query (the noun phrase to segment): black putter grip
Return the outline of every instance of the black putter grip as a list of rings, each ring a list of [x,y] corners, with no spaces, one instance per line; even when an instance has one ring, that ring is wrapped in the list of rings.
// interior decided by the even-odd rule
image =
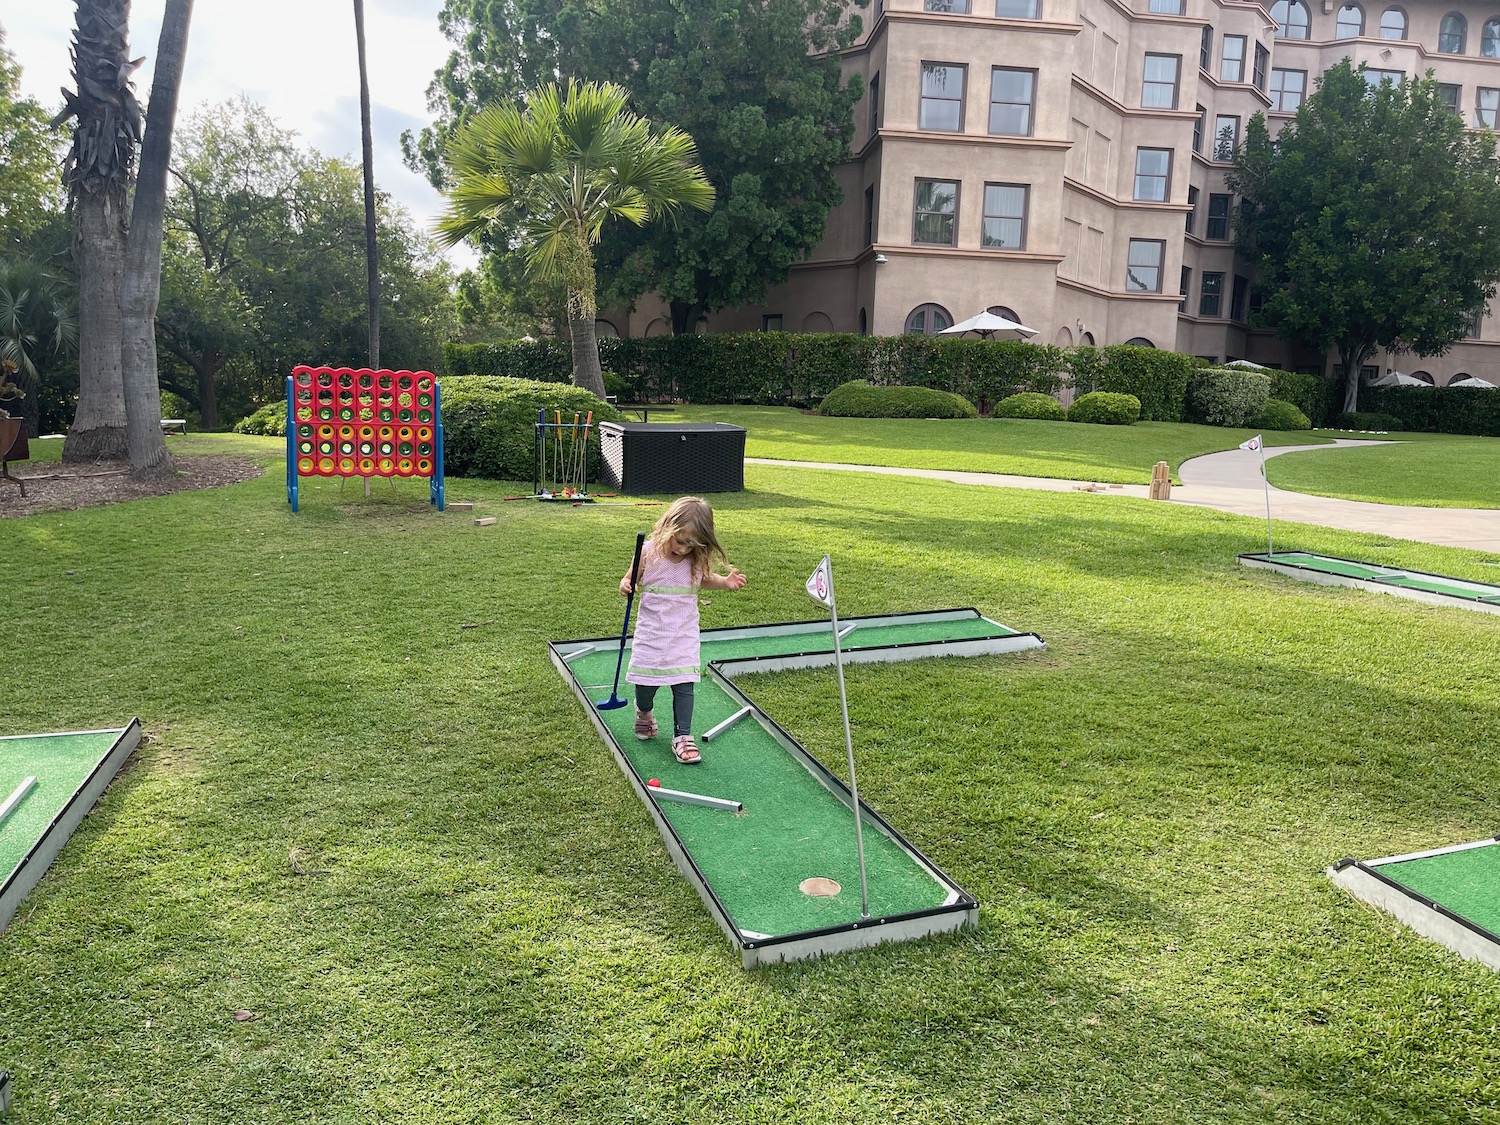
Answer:
[[[633,561],[630,573],[630,596],[634,596],[639,577],[640,563],[646,536],[644,532],[637,532]]]

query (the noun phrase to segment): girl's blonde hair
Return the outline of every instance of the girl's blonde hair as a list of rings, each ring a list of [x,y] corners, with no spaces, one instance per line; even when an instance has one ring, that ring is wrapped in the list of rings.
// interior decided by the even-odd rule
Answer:
[[[700,579],[710,571],[716,557],[727,562],[727,557],[715,534],[713,513],[709,504],[701,498],[689,496],[680,498],[672,504],[654,526],[650,537],[659,554],[675,537],[693,545],[689,554],[693,574]]]

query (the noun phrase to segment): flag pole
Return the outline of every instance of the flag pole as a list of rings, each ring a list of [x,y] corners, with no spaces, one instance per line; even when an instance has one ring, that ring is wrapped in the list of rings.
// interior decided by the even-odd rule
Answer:
[[[861,886],[861,918],[869,918],[866,864],[862,838],[862,818],[857,786],[857,782],[842,663],[841,648],[831,563],[831,559],[826,555],[821,566],[827,581],[827,604],[830,614],[834,641],[836,666],[843,726],[845,736],[850,785],[855,825],[856,844]]]
[[[1264,448],[1264,439],[1262,434],[1257,443],[1259,448],[1267,517],[1268,545],[1268,558],[1274,554],[1272,534],[1271,503],[1268,477],[1266,471],[1266,460]]]

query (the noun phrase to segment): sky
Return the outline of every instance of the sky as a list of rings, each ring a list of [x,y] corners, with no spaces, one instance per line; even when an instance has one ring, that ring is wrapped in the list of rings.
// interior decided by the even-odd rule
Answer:
[[[194,5],[178,118],[202,105],[223,102],[242,94],[266,108],[281,126],[297,132],[304,146],[358,165],[361,158],[358,68],[352,0],[200,0]],[[365,24],[376,185],[409,210],[418,226],[430,231],[443,206],[441,194],[402,164],[399,137],[403,130],[418,131],[433,120],[426,107],[426,89],[452,49],[437,27],[442,0],[365,0]],[[0,22],[8,49],[22,68],[21,91],[52,111],[62,104],[60,88],[72,85],[69,50],[76,9],[72,0],[0,0]],[[135,76],[136,94],[147,101],[165,0],[134,0],[131,6],[130,57],[147,57]],[[458,267],[472,265],[476,257],[464,247],[448,254]]]

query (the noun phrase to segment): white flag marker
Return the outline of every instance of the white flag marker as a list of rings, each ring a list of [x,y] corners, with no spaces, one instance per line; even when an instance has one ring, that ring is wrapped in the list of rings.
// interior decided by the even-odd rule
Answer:
[[[862,816],[858,793],[841,653],[840,639],[830,555],[826,555],[806,582],[806,590],[810,598],[829,608],[835,649],[835,658],[846,747],[856,835],[856,844],[862,895],[862,918],[869,918],[866,866],[862,838]]]
[[[1257,435],[1238,445],[1241,450],[1252,451],[1257,451],[1261,449],[1262,441],[1261,435]]]
[[[1250,451],[1259,451],[1260,455],[1267,516],[1268,546],[1267,557],[1274,553],[1272,530],[1269,484],[1265,468],[1265,455],[1262,435],[1259,434],[1238,445],[1241,450]]]

